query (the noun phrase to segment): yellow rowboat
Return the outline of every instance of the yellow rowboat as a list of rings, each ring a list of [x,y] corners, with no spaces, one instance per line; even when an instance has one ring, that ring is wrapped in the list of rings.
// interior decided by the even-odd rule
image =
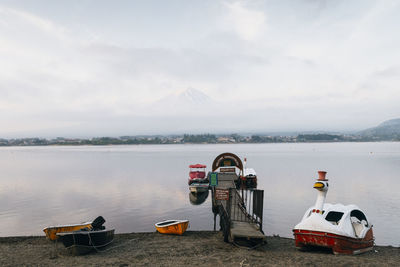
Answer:
[[[84,228],[88,228],[90,231],[92,228],[92,222],[85,222],[87,223],[78,224],[64,225],[47,227],[42,230],[45,232],[47,238],[51,240],[55,240],[58,239],[57,233],[62,233],[76,231],[80,230]]]
[[[187,220],[167,220],[155,224],[155,226],[158,232],[165,234],[174,234],[181,235],[185,232],[189,225],[189,221]]]

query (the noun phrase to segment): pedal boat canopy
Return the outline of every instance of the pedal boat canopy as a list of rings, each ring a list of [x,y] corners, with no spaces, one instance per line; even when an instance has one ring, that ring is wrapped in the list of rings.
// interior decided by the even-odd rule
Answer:
[[[323,207],[322,214],[318,214],[315,209],[314,206],[309,208],[305,213],[300,223],[295,226],[294,229],[324,232],[354,238],[364,238],[366,234],[371,227],[365,214],[355,205],[332,204],[326,203]]]
[[[189,168],[205,168],[208,166],[201,164],[192,164],[194,165],[189,165]]]
[[[201,164],[191,164],[193,165],[189,165],[190,170],[189,174],[189,178],[188,183],[189,185],[193,183],[194,182],[208,182],[206,175],[205,168],[208,166]]]

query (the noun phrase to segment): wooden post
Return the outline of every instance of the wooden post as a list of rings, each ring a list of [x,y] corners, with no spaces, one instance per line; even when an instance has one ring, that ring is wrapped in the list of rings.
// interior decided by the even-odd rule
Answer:
[[[214,233],[216,230],[216,219],[217,213],[214,213]]]

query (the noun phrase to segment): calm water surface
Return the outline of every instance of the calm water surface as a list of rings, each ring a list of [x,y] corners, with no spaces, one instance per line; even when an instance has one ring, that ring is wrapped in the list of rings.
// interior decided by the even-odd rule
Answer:
[[[292,237],[291,229],[298,223],[306,209],[314,204],[316,197],[316,190],[312,188],[318,170],[326,170],[331,185],[326,200],[331,203],[356,204],[365,212],[373,225],[377,244],[400,246],[400,228],[398,222],[400,215],[400,143],[321,143],[317,144],[251,144],[229,145],[153,145],[137,146],[15,147],[0,147],[0,236],[31,235],[41,235],[44,227],[51,225],[89,221],[100,215],[105,216],[107,227],[115,227],[118,233],[129,232],[154,231],[154,223],[164,219],[190,219],[190,230],[213,230],[213,223],[210,196],[200,205],[192,205],[187,184],[188,164],[201,163],[210,166],[216,156],[224,152],[233,152],[242,158],[247,157],[249,167],[253,167],[258,173],[259,188],[265,190],[264,209],[264,232],[268,235],[276,234],[286,237]]]

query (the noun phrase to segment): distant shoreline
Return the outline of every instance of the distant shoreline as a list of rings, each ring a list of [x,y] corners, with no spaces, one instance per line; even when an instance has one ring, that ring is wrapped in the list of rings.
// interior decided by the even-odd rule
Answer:
[[[115,144],[111,143],[107,144],[54,144],[34,145],[36,144],[28,145],[0,145],[0,148],[4,147],[61,147],[84,146],[89,146],[93,147],[106,146],[128,146],[151,145],[214,145],[225,144],[225,145],[229,144],[233,145],[250,144],[315,144],[338,143],[374,143],[393,142],[395,143],[400,142],[399,140],[383,140],[379,141],[318,141],[310,142],[312,141],[306,142],[282,142],[248,143],[244,143],[246,142],[240,143],[160,143],[148,144],[150,143],[136,144]]]
[[[0,145],[0,148],[4,147],[62,147],[83,146],[99,147],[102,146],[128,146],[151,145],[217,145],[222,144],[226,145],[229,144],[233,145],[250,144],[315,144],[338,143],[374,143],[393,142],[395,143],[400,141],[396,140],[384,140],[380,141],[337,141],[339,142],[332,141],[298,142],[280,142],[258,143],[177,143],[143,144],[112,144],[114,143],[106,144],[59,144],[37,145]]]
[[[75,146],[90,145],[94,146],[109,145],[152,145],[157,144],[161,145],[168,144],[255,144],[278,143],[327,143],[360,142],[380,142],[385,141],[396,142],[400,142],[400,137],[365,136],[355,135],[344,135],[319,133],[317,134],[299,134],[295,136],[278,136],[260,135],[242,136],[237,134],[223,135],[204,134],[196,135],[186,135],[164,136],[131,136],[109,137],[79,138],[70,138],[58,137],[53,139],[39,138],[30,138],[0,139],[0,147],[21,146]]]

